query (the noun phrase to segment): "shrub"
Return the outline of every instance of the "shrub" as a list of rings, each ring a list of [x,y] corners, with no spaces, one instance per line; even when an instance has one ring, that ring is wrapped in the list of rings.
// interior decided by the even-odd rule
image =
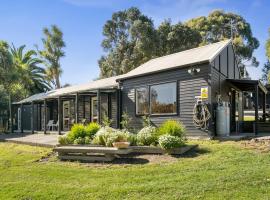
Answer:
[[[120,123],[121,124],[123,129],[128,130],[129,130],[129,125],[131,121],[131,119],[128,114],[129,113],[125,112],[122,114],[122,119]]]
[[[129,133],[126,131],[117,130],[115,131],[114,131],[109,134],[108,135],[106,142],[106,146],[111,146],[109,147],[113,146],[114,141],[115,142],[127,142],[129,137]]]
[[[78,138],[74,140],[74,144],[85,144],[85,139],[81,137],[78,137]]]
[[[152,124],[149,116],[144,116],[142,117],[143,123],[143,127],[151,126]]]
[[[159,133],[159,135],[165,135],[167,134],[172,136],[176,136],[181,138],[185,137],[185,126],[182,124],[183,123],[175,120],[168,120],[164,122],[160,127],[158,131]]]
[[[158,142],[159,140],[159,144],[163,149],[167,150],[183,146],[184,145],[184,141],[179,137],[170,135],[162,135],[161,137],[160,135]]]
[[[143,128],[138,132],[137,137],[137,141],[138,145],[154,145],[156,144],[158,140],[157,135],[157,131],[155,127],[151,126],[148,126]]]
[[[60,145],[63,145],[72,144],[73,142],[69,140],[67,136],[59,136],[58,141]]]
[[[128,141],[130,144],[130,146],[136,146],[137,144],[137,135],[132,133],[129,133]]]
[[[84,143],[85,141],[85,144],[90,144],[91,141],[90,137],[86,136],[85,139]]]
[[[93,139],[93,143],[95,144],[102,145],[106,146],[106,145],[109,135],[116,131],[117,130],[110,127],[106,127],[108,126],[104,127],[103,127],[99,129],[99,130],[95,135]]]
[[[68,134],[67,136],[70,141],[72,142],[76,139],[80,137],[83,138],[86,136],[85,128],[83,124],[74,124],[71,129],[71,130]]]
[[[103,116],[102,125],[106,127],[106,126],[110,127],[113,121],[114,120],[112,120],[107,116],[105,115]]]
[[[93,136],[97,133],[100,128],[100,125],[98,123],[93,122],[89,123],[86,127],[85,125],[85,136],[88,136],[89,138],[93,138]]]

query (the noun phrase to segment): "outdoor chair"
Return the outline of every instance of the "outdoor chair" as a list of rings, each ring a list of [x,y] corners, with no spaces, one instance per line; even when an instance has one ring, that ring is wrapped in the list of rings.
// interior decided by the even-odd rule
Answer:
[[[54,123],[54,120],[49,120],[48,124],[47,125],[47,130],[49,130],[53,131],[55,127],[55,130],[57,130],[59,122],[57,120],[57,123]]]
[[[53,120],[49,120],[47,126],[47,130],[53,130],[53,126],[54,122]]]

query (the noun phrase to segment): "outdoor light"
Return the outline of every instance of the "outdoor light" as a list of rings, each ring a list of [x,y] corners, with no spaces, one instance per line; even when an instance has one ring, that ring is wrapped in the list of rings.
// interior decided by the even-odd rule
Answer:
[[[192,75],[196,74],[200,72],[200,68],[190,68],[189,70],[188,68],[188,73]]]

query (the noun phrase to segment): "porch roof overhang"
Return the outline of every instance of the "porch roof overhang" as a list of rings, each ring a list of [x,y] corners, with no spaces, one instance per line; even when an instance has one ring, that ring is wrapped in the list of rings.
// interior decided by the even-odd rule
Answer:
[[[29,97],[18,102],[14,102],[13,104],[21,104],[42,101],[46,99],[55,99],[62,96],[67,97],[71,97],[76,95],[77,93],[85,95],[85,94],[96,93],[99,91],[104,92],[111,92],[115,91],[118,87],[119,84],[115,80],[121,76],[116,76],[114,77],[106,78],[97,80],[89,83],[71,86],[63,88],[57,89],[43,93],[36,94]]]
[[[266,94],[267,94],[268,91],[266,87],[258,80],[254,80],[240,79],[227,79],[227,81],[235,87],[242,91],[255,91],[255,87],[258,86],[260,90]]]

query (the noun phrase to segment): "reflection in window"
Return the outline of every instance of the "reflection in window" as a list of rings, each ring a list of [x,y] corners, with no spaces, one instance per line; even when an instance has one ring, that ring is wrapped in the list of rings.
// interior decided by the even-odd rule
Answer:
[[[148,114],[149,112],[149,100],[148,96],[149,96],[148,92],[148,88],[144,87],[145,88],[137,88],[136,91],[136,114],[139,115]]]
[[[151,114],[176,114],[176,82],[172,83],[169,83],[157,85],[154,85],[150,87],[151,108]]]

